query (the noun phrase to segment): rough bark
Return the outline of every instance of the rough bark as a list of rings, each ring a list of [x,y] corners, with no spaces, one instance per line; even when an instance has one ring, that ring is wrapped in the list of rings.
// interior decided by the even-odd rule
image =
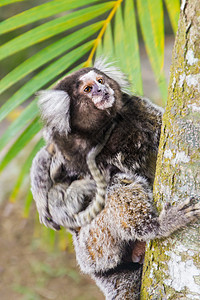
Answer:
[[[156,177],[154,185],[154,196],[159,210],[165,202],[175,203],[193,195],[200,195],[200,0],[182,0],[179,26],[174,48],[168,97],[168,101],[163,120],[162,133],[157,166]],[[200,264],[199,253],[200,249],[199,234],[199,221],[178,232],[169,238],[164,240],[156,240],[149,243],[146,255],[143,273],[143,280],[141,294],[141,299],[200,299]]]

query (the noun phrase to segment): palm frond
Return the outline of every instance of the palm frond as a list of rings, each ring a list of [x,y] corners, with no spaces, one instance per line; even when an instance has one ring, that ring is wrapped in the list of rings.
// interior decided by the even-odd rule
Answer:
[[[170,1],[172,0],[165,0],[165,4],[167,8],[169,16],[174,33],[175,34],[176,34],[178,27],[178,23],[180,12],[180,0],[176,0]]]
[[[167,98],[167,85],[163,69],[164,63],[164,26],[163,5],[162,0],[153,0],[155,1],[147,0],[137,0],[138,15],[143,36],[148,56],[161,93],[163,99],[166,100]]]
[[[26,76],[40,67],[51,61],[55,58],[61,55],[67,51],[80,44],[87,39],[97,32],[102,26],[102,21],[96,23],[82,28],[73,33],[68,35],[65,37],[46,47],[39,52],[29,58],[15,68],[2,79],[0,83],[0,94],[2,93],[17,82],[22,79]]]
[[[100,4],[96,5],[76,11],[57,18],[46,23],[36,27],[13,39],[4,44],[0,48],[0,60],[4,59],[4,58],[14,54],[33,45],[41,42],[46,40],[51,37],[70,29],[74,27],[87,22],[103,14],[107,11],[113,6],[113,2],[109,2],[105,4]]]
[[[0,7],[3,6],[11,4],[17,2],[21,2],[25,0],[1,0],[0,5]]]
[[[18,133],[30,123],[30,121],[34,119],[38,114],[38,109],[36,101],[32,101],[22,112],[18,118],[13,121],[5,131],[4,133],[0,139],[0,151],[6,146],[8,142],[17,136]]]
[[[54,0],[38,6],[32,8],[28,10],[13,16],[2,22],[1,21],[0,28],[0,34],[4,34],[6,33],[22,27],[31,23],[32,23],[36,22],[65,11],[74,9],[78,7],[79,8],[82,6],[88,5],[100,1],[98,0],[67,0],[69,1],[63,0]]]
[[[44,143],[43,139],[40,139],[36,144],[31,152],[27,158],[22,166],[18,177],[14,187],[10,196],[10,200],[11,202],[15,202],[17,196],[19,192],[20,188],[23,183],[23,182],[29,173],[31,167],[32,161],[38,151],[44,146]],[[29,201],[30,197],[28,195],[28,203],[31,202]]]
[[[40,124],[39,119],[38,117],[33,120],[33,121],[23,132],[11,147],[6,154],[0,163],[0,172],[4,169],[19,152],[27,145],[30,141],[41,129],[41,122]]]

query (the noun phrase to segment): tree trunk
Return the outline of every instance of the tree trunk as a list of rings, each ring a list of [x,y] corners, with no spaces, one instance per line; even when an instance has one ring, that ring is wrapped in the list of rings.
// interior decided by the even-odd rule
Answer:
[[[165,202],[175,203],[192,196],[200,196],[200,0],[182,0],[181,11],[178,30],[173,55],[167,107],[163,119],[162,133],[161,138],[154,189],[154,196],[159,210]],[[200,247],[198,222],[189,226],[183,230],[181,230],[169,238],[164,240],[156,240],[149,243],[145,259],[145,263],[143,271],[143,279],[141,293],[141,299],[200,299],[200,268],[199,251]]]

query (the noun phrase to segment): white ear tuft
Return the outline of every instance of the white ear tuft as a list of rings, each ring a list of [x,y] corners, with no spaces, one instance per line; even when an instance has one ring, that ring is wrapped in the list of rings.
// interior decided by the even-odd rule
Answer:
[[[108,59],[104,57],[101,56],[96,59],[94,63],[94,68],[95,68],[104,73],[109,77],[116,81],[119,85],[120,86],[122,91],[126,93],[130,93],[130,85],[126,76],[119,68],[113,65],[115,63],[111,62],[108,62]]]
[[[51,131],[54,127],[56,129],[55,130],[62,134],[64,134],[63,133],[67,135],[70,131],[69,115],[70,103],[70,98],[68,94],[64,91],[58,90],[44,90],[38,92],[37,95],[39,95],[39,99],[38,104],[41,112],[41,116],[45,123],[49,128]]]

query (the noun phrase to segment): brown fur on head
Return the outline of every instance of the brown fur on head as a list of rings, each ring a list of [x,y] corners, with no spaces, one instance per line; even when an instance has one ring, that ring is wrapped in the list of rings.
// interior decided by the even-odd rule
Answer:
[[[46,136],[51,137],[52,133],[61,135],[62,136],[68,136],[70,132],[80,134],[90,134],[94,135],[100,131],[114,118],[121,108],[122,104],[122,94],[121,90],[126,89],[128,85],[123,74],[116,68],[102,60],[98,60],[93,68],[85,68],[75,72],[65,77],[57,83],[53,90],[43,91],[39,92],[40,97],[39,102],[42,118],[46,126]]]
[[[117,111],[121,105],[121,92],[118,83],[107,76],[105,74],[94,68],[85,68],[70,75],[66,77],[57,84],[55,88],[57,90],[61,90],[65,91],[68,95],[70,99],[70,123],[72,132],[81,132],[94,134],[95,130],[99,130],[101,128],[111,119],[115,116]]]

